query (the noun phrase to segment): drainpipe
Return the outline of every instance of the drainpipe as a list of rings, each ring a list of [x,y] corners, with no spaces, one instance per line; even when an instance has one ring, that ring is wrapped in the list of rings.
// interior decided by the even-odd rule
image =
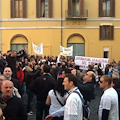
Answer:
[[[61,47],[62,45],[62,32],[63,34],[62,25],[63,25],[62,20],[63,15],[62,14],[62,0],[61,1]]]
[[[1,0],[0,1],[0,52],[1,50],[1,21],[2,23],[1,14]]]

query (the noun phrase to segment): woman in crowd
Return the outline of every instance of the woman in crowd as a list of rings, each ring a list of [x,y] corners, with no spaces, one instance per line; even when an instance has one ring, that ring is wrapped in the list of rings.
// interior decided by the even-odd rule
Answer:
[[[63,78],[59,78],[57,81],[57,83],[55,89],[50,90],[48,94],[48,96],[46,102],[47,105],[50,105],[49,114],[53,113],[54,112],[59,109],[65,105],[65,102],[68,96],[68,95],[64,89],[64,86],[62,85],[63,81]],[[63,120],[63,116],[59,117],[58,119],[58,117],[54,117],[53,120]]]

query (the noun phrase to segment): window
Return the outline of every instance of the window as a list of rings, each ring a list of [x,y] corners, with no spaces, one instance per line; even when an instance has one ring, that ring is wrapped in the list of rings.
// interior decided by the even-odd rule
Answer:
[[[42,17],[46,17],[49,18],[47,17],[51,18],[52,16],[52,0],[36,0],[36,17],[38,18]]]
[[[99,17],[115,17],[115,0],[99,0]]]
[[[11,18],[26,18],[26,0],[11,0]]]
[[[109,48],[105,47],[103,51],[103,58],[109,58]]]
[[[68,16],[75,17],[79,17],[84,15],[84,0],[68,0]]]
[[[104,26],[100,26],[100,40],[113,40],[114,38],[114,26],[108,25],[102,25]]]
[[[18,52],[22,49],[20,48],[24,48],[28,47],[28,44],[11,44],[11,50],[16,50]]]

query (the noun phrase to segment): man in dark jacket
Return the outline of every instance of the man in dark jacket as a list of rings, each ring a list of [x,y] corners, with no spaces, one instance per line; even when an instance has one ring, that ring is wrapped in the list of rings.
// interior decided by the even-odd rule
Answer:
[[[30,90],[30,86],[31,84],[35,79],[37,77],[40,75],[40,70],[41,69],[37,68],[36,69],[33,73],[33,69],[29,66],[27,66],[25,67],[24,76],[24,80],[26,84],[27,94],[28,97],[27,102],[27,113],[28,115],[32,115],[33,114],[32,109],[32,104],[34,96],[34,93]]]
[[[93,71],[88,71],[83,78],[83,82],[81,81],[78,85],[78,87],[82,94],[84,99],[86,102],[86,103],[89,102],[93,99],[94,99],[95,95],[94,94],[94,88],[95,74]]]
[[[11,76],[15,77],[16,75],[16,71],[15,73],[16,69],[16,61],[20,61],[19,60],[25,53],[26,52],[23,50],[20,51],[24,51],[24,52],[19,52],[19,54],[17,54],[17,53],[14,49],[13,51],[12,49],[11,54],[9,54],[6,58],[7,63],[7,67],[10,67],[13,73],[13,75]]]
[[[20,95],[22,95],[22,86],[20,84],[19,80],[18,80],[14,78],[12,78],[12,71],[10,67],[6,67],[4,70],[3,74],[6,80],[9,80],[13,82],[15,88],[17,88]]]
[[[36,79],[31,85],[31,90],[35,93],[37,98],[36,111],[36,120],[42,120],[43,116],[43,112],[45,112],[44,117],[48,115],[49,113],[49,107],[45,104],[48,93],[51,89],[53,89],[56,83],[55,79],[53,78],[49,72],[50,72],[50,66],[46,64],[45,64],[43,68],[44,72],[42,76],[37,78]]]
[[[6,120],[27,120],[27,117],[26,110],[21,100],[15,96],[12,95],[13,91],[13,88],[14,86],[12,82],[8,80],[5,81],[4,80],[1,87],[2,95],[1,99],[5,101],[4,102],[8,105],[4,108],[6,109],[3,109],[3,115],[5,116]]]

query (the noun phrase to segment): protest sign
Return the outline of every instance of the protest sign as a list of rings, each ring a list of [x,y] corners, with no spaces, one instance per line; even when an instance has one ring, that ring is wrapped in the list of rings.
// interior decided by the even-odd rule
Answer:
[[[33,43],[32,42],[34,53],[39,54],[43,54],[43,44],[42,43],[38,46],[37,46]]]
[[[73,56],[73,46],[65,48],[65,47],[60,46],[60,55],[65,56]]]
[[[108,65],[109,63],[109,59],[107,58],[99,58],[89,57],[79,56],[75,56],[75,65],[78,65],[80,68],[81,69],[87,70],[87,66],[90,65],[92,64],[90,63],[95,63],[93,64],[97,63],[101,63],[102,68],[104,69],[107,63]]]

